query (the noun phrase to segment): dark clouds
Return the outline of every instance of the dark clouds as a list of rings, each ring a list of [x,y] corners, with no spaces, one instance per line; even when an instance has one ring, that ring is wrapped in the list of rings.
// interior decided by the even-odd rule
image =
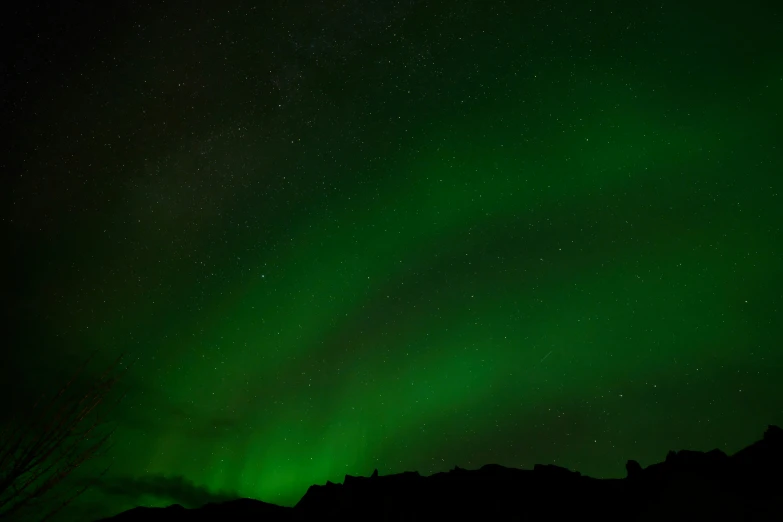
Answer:
[[[138,477],[121,476],[93,481],[89,484],[97,491],[114,497],[123,502],[134,505],[140,505],[149,501],[151,496],[154,500],[179,504],[189,508],[194,508],[209,503],[226,501],[241,498],[237,493],[212,491],[181,476],[168,476],[157,474],[152,474]]]

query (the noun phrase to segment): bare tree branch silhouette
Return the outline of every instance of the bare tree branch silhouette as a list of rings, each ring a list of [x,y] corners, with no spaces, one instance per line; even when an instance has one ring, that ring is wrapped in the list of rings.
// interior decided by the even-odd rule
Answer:
[[[94,352],[77,370],[70,380],[48,399],[43,394],[35,403],[28,418],[13,420],[0,430],[0,520],[30,519],[31,511],[38,510],[36,516],[43,520],[49,520],[84,492],[88,486],[68,488],[63,484],[70,475],[84,464],[104,455],[110,448],[109,441],[114,432],[109,426],[105,415],[123,398],[108,404],[108,411],[98,408],[107,404],[109,394],[130,366],[122,367],[122,354],[97,377],[86,379],[82,378],[87,366],[94,356]],[[108,467],[98,475],[106,474]]]

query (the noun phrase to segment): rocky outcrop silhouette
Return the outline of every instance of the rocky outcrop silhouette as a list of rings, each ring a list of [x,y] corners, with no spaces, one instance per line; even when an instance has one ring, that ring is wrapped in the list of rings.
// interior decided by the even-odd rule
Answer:
[[[345,476],[343,484],[312,485],[294,508],[288,508],[248,499],[209,505],[191,510],[178,506],[163,508],[137,508],[103,520],[117,522],[163,521],[167,522],[192,521],[363,521],[503,520],[510,521],[592,519],[606,521],[783,521],[783,429],[770,425],[762,439],[729,457],[722,451],[670,451],[665,461],[643,468],[633,459],[626,464],[628,476],[622,479],[595,479],[555,465],[537,465],[531,471],[488,464],[477,470],[455,469],[425,477],[415,472],[381,476],[376,469],[370,477]]]

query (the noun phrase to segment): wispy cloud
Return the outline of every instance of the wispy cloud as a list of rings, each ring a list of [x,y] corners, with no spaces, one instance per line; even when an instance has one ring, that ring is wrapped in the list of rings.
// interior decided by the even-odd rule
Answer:
[[[203,486],[199,486],[182,476],[167,476],[155,474],[138,477],[125,476],[109,477],[95,481],[91,484],[94,489],[108,495],[119,497],[132,504],[139,504],[146,497],[151,497],[180,504],[186,507],[193,508],[212,502],[223,502],[239,498],[239,494],[228,492],[214,492]]]

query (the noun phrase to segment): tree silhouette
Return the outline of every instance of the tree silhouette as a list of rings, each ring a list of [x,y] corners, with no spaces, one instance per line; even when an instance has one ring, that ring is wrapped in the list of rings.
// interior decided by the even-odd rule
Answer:
[[[121,355],[98,378],[80,379],[92,355],[78,369],[70,380],[48,399],[42,395],[29,412],[26,419],[16,419],[0,430],[0,520],[22,518],[29,521],[32,511],[37,510],[41,520],[48,520],[85,491],[88,486],[66,489],[63,483],[74,471],[85,463],[102,455],[109,449],[109,440],[113,433],[108,427],[103,411],[98,408],[104,404],[115,385],[129,367],[121,368]]]

